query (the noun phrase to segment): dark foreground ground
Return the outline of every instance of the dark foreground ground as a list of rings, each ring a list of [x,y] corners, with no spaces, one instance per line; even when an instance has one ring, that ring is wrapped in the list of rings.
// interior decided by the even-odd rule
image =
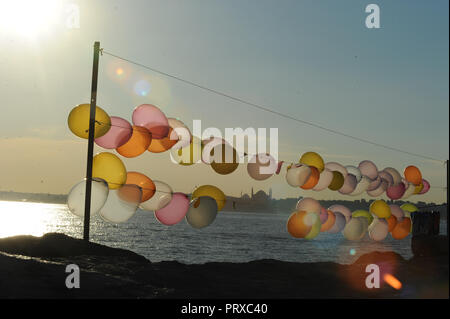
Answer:
[[[449,298],[448,238],[441,236],[422,238],[413,238],[413,246],[414,258],[405,261],[399,254],[375,252],[362,256],[352,265],[343,265],[332,263],[295,263],[272,260],[262,260],[245,263],[209,263],[197,265],[187,265],[176,262],[165,262],[153,263],[141,256],[127,250],[117,249],[72,238],[62,234],[50,233],[42,237],[20,236],[0,239],[0,298],[445,298]],[[385,273],[393,274],[402,284],[402,289],[396,290],[382,281],[379,289],[368,289],[365,285],[366,277],[370,274],[365,272],[368,264],[376,264],[380,267],[382,279]],[[65,271],[67,264],[77,264],[81,269],[79,289],[67,289],[65,283],[68,275]]]

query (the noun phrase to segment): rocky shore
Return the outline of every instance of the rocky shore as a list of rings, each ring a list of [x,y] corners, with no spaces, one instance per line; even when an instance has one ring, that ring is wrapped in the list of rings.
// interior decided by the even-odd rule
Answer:
[[[407,261],[394,252],[375,252],[361,256],[353,265],[342,265],[334,263],[296,263],[273,260],[261,260],[244,263],[211,263],[187,265],[172,261],[154,263],[139,255],[129,251],[86,242],[57,233],[50,233],[41,237],[21,236],[0,239],[0,298],[184,298],[364,298],[449,298],[448,237],[443,236],[425,237],[414,237],[412,242],[414,257]],[[402,288],[396,290],[381,280],[381,288],[368,289],[365,284],[367,275],[366,268],[368,264],[377,264],[380,268],[381,279],[387,273],[396,277],[402,284]],[[77,264],[80,269],[80,289],[68,289],[64,283],[68,274],[65,267],[70,264]]]

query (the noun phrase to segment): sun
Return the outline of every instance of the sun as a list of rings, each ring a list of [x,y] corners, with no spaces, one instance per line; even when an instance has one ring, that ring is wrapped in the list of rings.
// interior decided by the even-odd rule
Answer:
[[[62,11],[62,0],[0,0],[0,31],[4,31],[32,38],[50,31],[55,26]]]

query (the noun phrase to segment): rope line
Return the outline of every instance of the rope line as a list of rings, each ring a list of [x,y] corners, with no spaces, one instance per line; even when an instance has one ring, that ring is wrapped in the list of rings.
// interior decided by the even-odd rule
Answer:
[[[334,134],[349,138],[357,141],[390,150],[406,154],[441,163],[446,161],[429,156],[411,152],[379,143],[363,138],[344,133],[327,127],[298,118],[276,111],[272,108],[251,102],[211,88],[205,86],[159,70],[140,63],[117,55],[102,49],[102,53],[138,66],[159,74],[176,80],[198,88],[243,104],[247,105],[260,110],[274,114],[281,117],[295,121],[299,123],[311,126],[328,132]]]

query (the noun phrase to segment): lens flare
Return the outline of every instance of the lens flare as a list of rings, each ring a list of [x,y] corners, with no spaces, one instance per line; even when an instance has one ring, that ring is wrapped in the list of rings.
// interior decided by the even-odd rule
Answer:
[[[140,80],[134,84],[134,91],[137,95],[142,96],[146,96],[150,93],[151,89],[151,85],[148,81],[144,80]]]
[[[385,282],[395,289],[398,290],[402,288],[402,283],[396,278],[393,275],[389,274],[385,274],[383,278]]]

